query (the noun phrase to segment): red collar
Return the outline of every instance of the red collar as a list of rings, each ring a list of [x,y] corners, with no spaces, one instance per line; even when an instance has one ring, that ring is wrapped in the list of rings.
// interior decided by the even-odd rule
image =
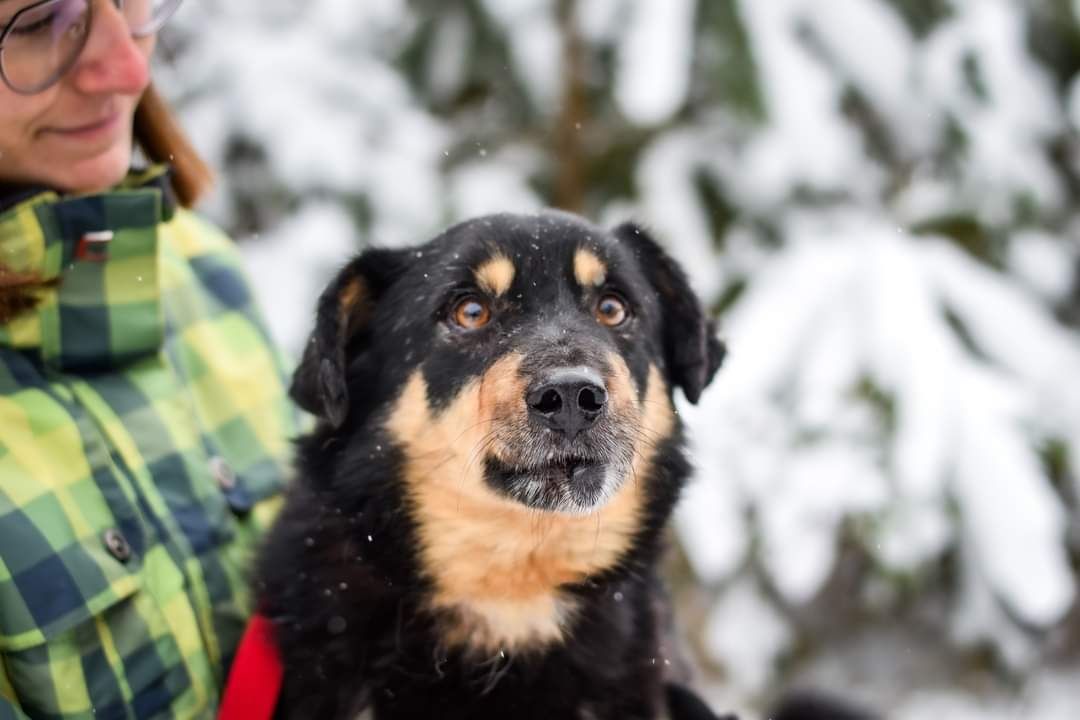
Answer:
[[[272,720],[281,688],[283,669],[272,635],[272,626],[265,616],[256,613],[251,619],[239,646],[228,678],[217,720]]]

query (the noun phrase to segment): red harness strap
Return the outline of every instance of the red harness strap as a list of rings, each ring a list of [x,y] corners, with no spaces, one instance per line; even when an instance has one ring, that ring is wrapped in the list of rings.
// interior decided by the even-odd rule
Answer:
[[[273,641],[270,623],[262,614],[255,614],[251,619],[240,644],[230,672],[219,711],[218,720],[272,720],[282,683],[283,668]]]

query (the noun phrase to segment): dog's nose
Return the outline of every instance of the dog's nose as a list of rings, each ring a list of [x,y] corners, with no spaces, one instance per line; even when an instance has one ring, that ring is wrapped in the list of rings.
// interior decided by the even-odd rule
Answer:
[[[545,426],[563,433],[571,440],[594,423],[604,411],[607,403],[607,393],[602,378],[594,371],[587,367],[557,369],[550,373],[527,393],[526,400],[530,415]]]

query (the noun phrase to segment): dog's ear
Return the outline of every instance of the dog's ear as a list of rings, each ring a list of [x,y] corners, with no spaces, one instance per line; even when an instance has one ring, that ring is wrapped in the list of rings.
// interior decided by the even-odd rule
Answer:
[[[348,415],[349,402],[346,372],[349,358],[364,350],[370,339],[371,325],[377,303],[386,290],[405,269],[408,255],[405,251],[369,249],[349,262],[330,283],[318,300],[315,326],[292,380],[290,395],[303,409],[329,421],[335,427],[339,427]]]
[[[663,313],[661,320],[663,349],[670,379],[675,384],[681,387],[687,399],[696,404],[702,392],[718,370],[726,354],[726,348],[716,335],[716,322],[707,318],[682,269],[642,228],[633,223],[623,223],[612,232],[633,250],[641,268],[657,294]]]

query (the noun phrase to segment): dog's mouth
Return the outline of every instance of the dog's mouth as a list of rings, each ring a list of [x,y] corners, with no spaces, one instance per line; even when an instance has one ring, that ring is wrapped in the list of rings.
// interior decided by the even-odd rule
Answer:
[[[485,458],[485,478],[488,484],[498,492],[531,508],[565,513],[580,514],[591,512],[601,506],[612,494],[622,474],[615,469],[618,464],[605,459],[580,455],[571,455],[545,458],[542,462],[529,464],[512,464],[492,455]]]
[[[581,481],[593,470],[604,465],[602,462],[588,458],[577,456],[571,456],[548,463],[524,472],[542,476],[564,478],[569,482]]]

